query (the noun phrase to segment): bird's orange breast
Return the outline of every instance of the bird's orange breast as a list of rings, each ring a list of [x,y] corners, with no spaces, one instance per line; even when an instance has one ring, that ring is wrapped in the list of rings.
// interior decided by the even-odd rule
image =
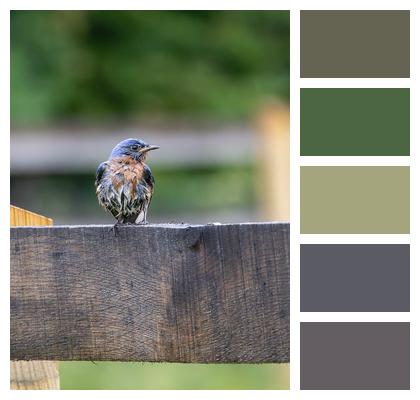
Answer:
[[[120,157],[113,159],[110,163],[110,172],[112,183],[115,189],[119,190],[122,185],[129,185],[131,193],[134,197],[137,186],[141,182],[143,174],[144,168],[144,164],[137,161],[131,157],[127,156],[125,157]]]

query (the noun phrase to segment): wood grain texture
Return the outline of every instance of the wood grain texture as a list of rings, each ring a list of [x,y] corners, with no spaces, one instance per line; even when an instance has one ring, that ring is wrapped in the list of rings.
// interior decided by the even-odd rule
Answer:
[[[40,390],[55,389],[59,389],[60,384],[59,377],[59,363],[54,361],[10,361],[10,388],[13,390],[32,390],[36,389]],[[49,218],[28,211],[14,206],[10,206],[10,226],[41,225],[53,225],[53,220]]]
[[[13,390],[60,390],[59,371],[59,363],[56,361],[10,361],[10,388]]]
[[[30,228],[11,228],[11,359],[158,361],[202,363],[277,363],[289,361],[289,224],[263,223],[259,224],[213,225],[152,225],[119,227],[117,237],[108,226],[89,226]]]

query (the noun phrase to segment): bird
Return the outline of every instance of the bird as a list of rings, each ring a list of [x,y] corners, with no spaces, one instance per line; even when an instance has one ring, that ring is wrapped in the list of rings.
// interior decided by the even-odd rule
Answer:
[[[143,224],[147,223],[147,213],[154,191],[155,181],[151,170],[145,162],[148,152],[160,148],[155,145],[150,145],[141,140],[130,138],[122,141],[113,148],[107,161],[103,162],[97,167],[95,181],[96,193],[99,204],[106,210],[111,213],[116,220],[114,227],[120,224]]]

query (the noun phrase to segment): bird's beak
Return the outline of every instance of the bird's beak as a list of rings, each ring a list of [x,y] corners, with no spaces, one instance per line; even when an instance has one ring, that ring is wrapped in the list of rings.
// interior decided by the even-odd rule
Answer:
[[[159,149],[161,147],[154,145],[149,145],[145,147],[140,150],[140,153],[145,153],[151,150]]]

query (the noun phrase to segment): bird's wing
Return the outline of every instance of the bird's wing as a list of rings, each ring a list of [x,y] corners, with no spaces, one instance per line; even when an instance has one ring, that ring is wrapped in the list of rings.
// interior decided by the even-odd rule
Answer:
[[[124,222],[138,223],[143,222],[146,220],[148,208],[150,205],[152,198],[154,189],[154,185],[155,181],[151,170],[146,164],[144,167],[142,180],[140,185],[138,187],[138,199],[142,198],[140,205],[140,212],[128,217]],[[145,201],[143,195],[143,190],[144,186],[149,190],[150,194]]]
[[[107,189],[107,185],[105,185],[105,189],[101,184],[103,183],[103,179],[106,178],[109,167],[108,162],[102,162],[98,167],[96,171],[95,181],[96,191],[97,197],[100,205],[107,210],[116,218],[118,218],[120,211],[115,205],[115,202],[110,199],[107,195],[108,190]]]
[[[150,168],[146,165],[145,164],[143,179],[151,192],[153,195],[154,185],[155,181]]]
[[[98,186],[105,172],[108,167],[108,163],[106,162],[102,162],[98,167],[96,171],[95,184],[95,186]]]

